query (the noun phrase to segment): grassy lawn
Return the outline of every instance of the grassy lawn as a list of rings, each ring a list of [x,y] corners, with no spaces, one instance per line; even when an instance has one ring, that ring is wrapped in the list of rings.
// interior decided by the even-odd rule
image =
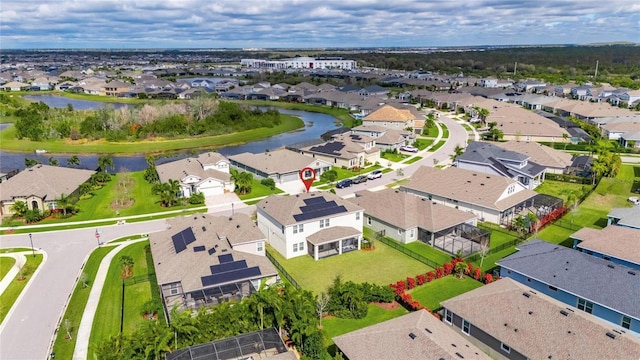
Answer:
[[[449,131],[445,124],[441,122],[440,121],[440,125],[442,128],[443,133],[442,136],[443,139],[447,139],[449,136]]]
[[[342,319],[333,317],[324,319],[322,321],[325,344],[328,347],[334,344],[331,338],[391,319],[407,314],[408,312],[405,308],[401,307],[391,310],[384,309],[376,305],[370,304],[368,307],[368,312],[366,317],[362,319]]]
[[[405,247],[441,265],[448,262],[452,261],[452,256],[444,252],[430,246],[429,245],[419,241],[415,241],[405,245]]]
[[[429,149],[430,152],[434,152],[436,151],[446,143],[446,140],[441,140],[441,141],[434,145],[433,146],[433,147]]]
[[[13,266],[17,260],[13,259],[15,258],[2,256],[1,258],[0,256],[0,280],[2,280]]]
[[[260,183],[260,181],[254,178],[252,181],[251,192],[247,194],[237,195],[241,200],[245,200],[276,194],[285,192],[276,187],[273,191],[268,187]]]
[[[434,140],[435,139],[425,139],[419,138],[414,142],[414,146],[416,146],[419,150],[423,150],[425,149],[432,144],[433,144]]]
[[[60,359],[70,359],[72,357],[76,342],[76,332],[79,326],[97,271],[102,260],[107,254],[115,248],[110,246],[98,248],[92,252],[87,261],[83,271],[86,275],[87,279],[87,287],[82,287],[84,286],[81,282],[77,283],[70,299],[64,315],[62,319],[68,319],[70,323],[72,339],[66,339],[66,330],[62,324],[61,325],[55,339],[53,350]]]
[[[269,251],[293,278],[304,288],[312,291],[317,294],[326,290],[336,276],[340,275],[344,281],[352,281],[357,283],[368,282],[380,285],[386,285],[404,278],[433,270],[427,266],[378,241],[374,243],[375,251],[355,251],[315,261],[311,256],[306,255],[286,260],[273,248],[268,247]]]
[[[224,146],[246,143],[302,128],[304,124],[302,120],[294,116],[283,114],[281,116],[282,121],[280,125],[270,128],[260,128],[228,134],[214,136],[194,137],[175,139],[158,138],[153,140],[143,140],[132,142],[107,142],[103,140],[87,141],[72,143],[65,139],[54,139],[43,141],[32,141],[25,139],[17,140],[15,127],[11,126],[0,132],[0,141],[4,151],[32,152],[36,149],[45,149],[52,153],[74,153],[123,154],[164,152],[187,149],[211,149]]]
[[[450,275],[419,286],[409,291],[413,298],[418,301],[424,306],[432,310],[440,309],[441,302],[482,286],[483,284],[467,276],[462,279],[458,279],[455,275]]]
[[[402,163],[407,164],[411,164],[416,162],[424,158],[420,156],[415,156],[404,162]]]
[[[573,193],[579,197],[581,196],[590,190],[591,186],[582,184],[578,184],[560,181],[550,180],[546,180],[534,190],[538,193],[545,194],[560,198],[566,202],[570,193],[574,192]]]
[[[395,162],[399,162],[404,160],[410,157],[411,156],[403,153],[401,153],[381,152],[381,158],[387,160]]]
[[[120,330],[120,326],[122,299],[122,290],[121,267],[119,261],[120,257],[127,255],[134,259],[133,278],[144,278],[148,276],[151,280],[142,280],[135,284],[128,281],[125,286],[124,315],[124,322],[123,327],[125,334],[133,331],[137,325],[145,321],[141,314],[144,303],[155,298],[157,307],[162,312],[158,315],[161,322],[164,317],[156,283],[154,279],[152,263],[150,252],[145,252],[144,248],[149,245],[148,240],[127,246],[115,256],[109,268],[94,320],[91,333],[89,347],[92,348],[110,336],[118,334]]]
[[[433,137],[433,138],[437,137],[437,136],[439,132],[437,126],[431,126],[433,127],[425,128],[423,129],[422,136],[427,137]]]
[[[0,253],[10,253],[27,251],[31,251],[33,249],[29,248],[7,248],[3,249],[0,249]]]
[[[30,281],[33,274],[40,265],[43,260],[43,254],[36,254],[36,256],[26,255],[27,261],[23,268],[0,296],[0,323],[4,320],[13,305],[29,281]]]
[[[515,240],[518,236],[517,232],[512,231],[502,228],[496,224],[485,222],[483,223],[479,223],[478,226],[479,228],[491,231],[490,243],[490,247],[494,248],[507,242]]]

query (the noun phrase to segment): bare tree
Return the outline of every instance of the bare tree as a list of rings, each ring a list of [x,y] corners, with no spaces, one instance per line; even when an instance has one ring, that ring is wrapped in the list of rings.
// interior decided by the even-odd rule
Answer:
[[[490,249],[488,240],[484,240],[480,242],[480,249],[479,253],[481,258],[480,267],[481,269],[483,264],[484,259],[487,255],[489,250]]]
[[[88,274],[87,276],[86,272],[82,272],[80,275],[78,280],[82,283],[82,287],[85,288],[88,286]]]
[[[72,324],[69,318],[63,320],[63,326],[65,330],[67,335],[67,339],[72,339],[71,331],[72,329]]]
[[[316,308],[319,318],[319,322],[320,328],[322,325],[322,319],[324,315],[326,307],[327,307],[330,301],[330,295],[326,294],[327,293],[321,293],[316,303]]]

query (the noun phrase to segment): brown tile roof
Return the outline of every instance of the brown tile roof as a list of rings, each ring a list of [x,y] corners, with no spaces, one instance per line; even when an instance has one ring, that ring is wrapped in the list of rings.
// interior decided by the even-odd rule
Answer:
[[[276,269],[266,257],[233,250],[232,245],[260,241],[264,241],[265,237],[248,215],[237,212],[233,217],[217,217],[200,214],[174,218],[167,220],[169,228],[164,231],[150,234],[150,244],[157,276],[158,284],[163,284],[181,281],[184,292],[196,290],[203,288],[201,277],[211,275],[210,265],[219,264],[218,255],[232,254],[235,260],[245,260],[248,267],[260,266],[261,277],[277,275]],[[177,255],[171,237],[188,227],[192,228],[196,240]],[[207,250],[196,252],[192,249],[196,246],[204,246]],[[210,255],[207,251],[215,246],[216,252]]]
[[[371,113],[362,120],[367,121],[372,121],[401,122],[405,123],[412,120],[416,120],[416,117],[410,110],[406,109],[398,109],[390,105],[386,105],[382,107]]]
[[[569,236],[574,239],[582,240],[578,247],[594,251],[600,253],[640,264],[640,229],[636,229],[624,226],[610,225],[600,230],[588,228],[583,228]]]
[[[401,189],[410,189],[447,198],[465,202],[496,210],[503,211],[519,203],[535,196],[535,192],[525,188],[516,181],[505,177],[456,168],[448,168],[443,170],[426,166],[422,166],[414,173],[409,182],[401,186]],[[522,189],[503,198],[502,197],[510,185],[515,185],[516,189]]]
[[[268,174],[282,174],[300,171],[303,168],[307,167],[320,160],[289,150],[284,149],[280,149],[260,154],[246,153],[230,156],[229,159],[252,168]],[[331,165],[323,161],[326,167]]]
[[[535,142],[511,141],[506,142],[494,142],[493,144],[507,150],[514,151],[529,156],[530,160],[538,164],[548,167],[564,169],[572,164],[572,155]]]
[[[341,239],[362,235],[362,231],[351,227],[343,226],[333,226],[319,231],[307,237],[306,240],[315,245],[319,245],[335,241]]]
[[[338,196],[330,192],[309,192],[290,196],[276,195],[272,195],[262,200],[256,205],[258,211],[267,214],[282,225],[292,225],[298,223],[292,215],[301,214],[300,207],[306,206],[304,200],[317,197],[323,197],[328,201],[335,201],[338,206],[342,205],[346,208],[347,212],[351,212],[362,211],[362,208],[348,201],[344,200]],[[341,216],[346,213],[340,213]]]
[[[39,164],[24,170],[7,180],[0,183],[0,200],[11,200],[13,197],[34,195],[46,200],[53,200],[59,197],[63,193],[68,195],[74,192],[80,185],[88,180],[95,172],[91,170],[76,169],[58,166],[52,166]]]
[[[472,326],[480,329],[522,354],[532,359],[637,359],[640,352],[640,340],[630,335],[613,332],[612,326],[589,314],[576,310],[567,310],[566,305],[515,281],[505,278],[442,302],[442,306],[470,322]],[[491,304],[491,310],[484,309],[477,304]],[[608,337],[607,332],[615,335],[615,339]],[[567,312],[567,317],[560,313],[561,309]]]
[[[364,212],[368,215],[402,229],[407,229],[418,227],[434,232],[440,231],[476,218],[474,214],[436,203],[412,194],[391,189],[385,189],[377,192],[363,191],[356,193],[356,198],[346,199],[364,208]]]
[[[369,360],[408,359],[435,359],[458,360],[462,358],[467,359],[491,359],[456,331],[443,323],[425,310],[419,310],[409,314],[342,335],[333,338],[336,345],[350,360],[356,360],[365,359]],[[414,333],[415,339],[409,336]]]

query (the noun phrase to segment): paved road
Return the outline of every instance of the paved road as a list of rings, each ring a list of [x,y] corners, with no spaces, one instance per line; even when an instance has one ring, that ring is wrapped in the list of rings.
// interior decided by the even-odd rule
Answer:
[[[46,260],[23,293],[21,297],[0,327],[0,359],[20,360],[21,359],[48,359],[48,349],[59,318],[70,295],[81,267],[91,251],[97,247],[94,228],[81,229],[32,234],[35,247],[46,253]],[[164,230],[166,226],[164,220],[156,220],[147,222],[135,223],[118,226],[101,227],[102,233],[100,240],[105,242],[133,234],[144,234]],[[30,247],[29,238],[26,234],[0,236],[0,247]]]

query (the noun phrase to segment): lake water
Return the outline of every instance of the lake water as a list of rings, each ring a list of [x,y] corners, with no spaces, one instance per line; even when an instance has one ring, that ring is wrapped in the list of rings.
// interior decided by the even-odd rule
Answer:
[[[124,103],[109,103],[87,100],[73,99],[61,96],[47,95],[26,95],[22,97],[27,100],[38,102],[42,102],[53,108],[66,108],[70,103],[75,110],[94,110],[106,107],[112,107],[116,109],[124,107],[131,107],[136,105]]]
[[[261,153],[267,150],[274,150],[282,147],[320,138],[323,133],[338,128],[337,121],[334,117],[325,114],[276,108],[280,113],[298,116],[305,122],[305,127],[297,131],[276,135],[269,138],[244,144],[224,147],[215,150],[222,154],[228,156],[246,152],[253,153]],[[44,164],[49,164],[49,159],[52,158],[58,161],[60,166],[66,166],[71,155],[61,154],[55,154],[15,153],[2,151],[0,146],[0,172],[6,172],[16,169],[24,169],[25,158],[37,160]],[[128,156],[113,156],[115,172],[136,171],[144,170],[147,166],[144,154]],[[93,104],[83,104],[83,106],[92,106],[85,109],[96,109],[105,104],[100,102],[62,98],[58,96],[44,95],[28,95],[35,101],[41,101],[52,107],[67,107],[66,102],[72,101],[73,109],[77,109],[75,101],[81,101]],[[93,170],[97,168],[97,161],[100,155],[77,155],[80,159],[80,168]],[[193,151],[184,151],[170,156],[158,158],[155,164],[161,164],[193,155]],[[11,124],[0,124],[0,130],[4,128]],[[194,149],[198,152],[206,151]]]

